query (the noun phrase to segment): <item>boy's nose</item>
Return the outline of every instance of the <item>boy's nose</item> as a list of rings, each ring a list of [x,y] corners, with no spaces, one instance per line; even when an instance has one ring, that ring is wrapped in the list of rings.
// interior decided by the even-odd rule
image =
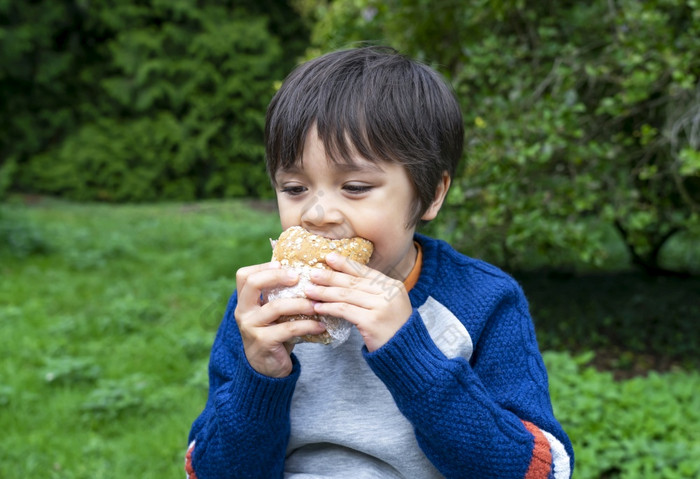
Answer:
[[[304,205],[301,218],[302,226],[320,228],[335,225],[342,223],[342,215],[338,208],[333,203],[330,197],[325,195],[320,190],[311,200]]]

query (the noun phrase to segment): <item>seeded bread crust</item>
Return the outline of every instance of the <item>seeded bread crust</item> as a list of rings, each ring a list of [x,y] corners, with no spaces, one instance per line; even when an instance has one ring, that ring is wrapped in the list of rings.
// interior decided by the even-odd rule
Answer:
[[[268,292],[265,299],[270,300],[285,297],[305,297],[303,290],[310,284],[310,274],[313,268],[331,269],[325,262],[326,255],[333,251],[361,264],[368,264],[374,248],[371,242],[363,238],[358,237],[333,240],[311,233],[299,226],[294,226],[286,229],[274,243],[272,261],[279,261],[282,267],[292,269],[299,273],[300,279],[296,285],[290,288],[281,288]],[[349,324],[344,319],[317,315],[312,316],[304,315],[283,316],[279,321],[290,321],[304,319],[310,319],[324,322],[327,330],[318,335],[307,335],[299,338],[298,342],[313,342],[325,344],[330,344],[334,341],[343,342],[347,337],[345,330],[349,331]]]
[[[329,269],[325,262],[325,256],[333,251],[362,264],[367,264],[373,251],[373,244],[366,239],[358,237],[333,240],[311,233],[299,226],[293,226],[284,231],[276,242],[273,252],[272,259],[280,262],[282,266],[300,267],[305,265]]]

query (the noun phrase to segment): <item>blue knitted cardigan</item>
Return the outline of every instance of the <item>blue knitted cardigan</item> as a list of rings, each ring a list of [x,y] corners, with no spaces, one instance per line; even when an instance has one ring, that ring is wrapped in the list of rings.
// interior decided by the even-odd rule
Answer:
[[[400,411],[413,426],[418,444],[435,467],[447,478],[566,478],[573,472],[574,457],[571,442],[554,416],[549,396],[547,375],[537,344],[525,297],[516,281],[492,265],[460,254],[445,242],[417,234],[415,238],[423,250],[423,263],[419,280],[409,293],[414,310],[404,327],[383,347],[371,353],[363,348],[363,356],[372,370],[387,387]],[[287,378],[272,378],[258,374],[247,364],[234,314],[237,297],[233,294],[212,347],[209,369],[209,396],[204,410],[192,425],[186,468],[191,479],[228,478],[278,478],[283,476],[285,456],[290,430],[290,405],[302,365],[292,353],[293,371]],[[469,358],[447,356],[438,346],[419,310],[429,301],[436,301],[450,311],[466,329],[472,350]]]

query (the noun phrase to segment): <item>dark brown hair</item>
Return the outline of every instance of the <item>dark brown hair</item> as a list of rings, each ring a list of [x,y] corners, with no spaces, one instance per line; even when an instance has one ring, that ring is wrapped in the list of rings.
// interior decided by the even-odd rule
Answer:
[[[432,202],[438,185],[445,170],[452,177],[462,153],[464,132],[461,112],[453,92],[440,75],[430,68],[386,47],[364,47],[329,53],[300,65],[288,76],[268,106],[265,129],[267,171],[273,182],[276,171],[294,166],[301,160],[306,136],[314,125],[331,161],[352,163],[354,154],[375,162],[387,161],[399,163],[405,167],[417,195],[412,223],[416,223]]]

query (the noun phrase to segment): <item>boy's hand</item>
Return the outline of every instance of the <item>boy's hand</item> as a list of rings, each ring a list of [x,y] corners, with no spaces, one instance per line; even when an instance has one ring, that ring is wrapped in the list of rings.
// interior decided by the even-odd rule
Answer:
[[[263,305],[261,301],[262,290],[278,286],[293,286],[298,280],[298,275],[280,267],[279,263],[273,262],[241,268],[237,271],[236,278],[238,300],[234,315],[241,335],[246,356],[251,367],[263,375],[274,377],[284,377],[290,375],[292,368],[290,355],[293,345],[285,344],[294,337],[310,334],[320,334],[326,329],[321,322],[310,320],[300,320],[275,324],[276,320],[282,316],[298,314],[314,314],[313,300],[302,298],[279,299]]]
[[[311,278],[314,284],[306,292],[307,297],[318,302],[314,306],[315,313],[343,318],[356,326],[360,332],[369,351],[374,351],[389,341],[406,322],[412,313],[412,307],[404,284],[400,281],[391,278],[378,271],[348,259],[338,254],[329,254],[326,258],[326,263],[335,271],[319,270],[313,272]]]

